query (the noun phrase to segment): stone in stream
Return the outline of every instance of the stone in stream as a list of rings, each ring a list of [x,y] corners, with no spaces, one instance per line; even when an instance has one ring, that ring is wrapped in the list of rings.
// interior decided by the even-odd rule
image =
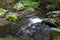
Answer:
[[[46,16],[47,18],[51,18],[48,21],[51,20],[50,22],[54,22],[55,25],[57,23],[58,25],[60,25],[60,11],[52,11],[52,12],[47,13],[47,16]],[[53,20],[51,20],[52,18]],[[55,21],[55,22],[54,22]]]
[[[28,17],[33,15],[33,12],[36,10],[33,8],[29,8],[27,9],[26,9],[22,11],[18,12],[21,14],[19,14],[19,18],[24,17]]]
[[[48,20],[53,19],[54,22],[55,20],[55,24],[56,22],[59,26],[60,24],[60,11],[54,11],[47,13],[46,17],[51,19]]]
[[[47,13],[47,16],[45,17],[49,18],[47,17],[51,18],[60,17],[60,11],[54,11]]]

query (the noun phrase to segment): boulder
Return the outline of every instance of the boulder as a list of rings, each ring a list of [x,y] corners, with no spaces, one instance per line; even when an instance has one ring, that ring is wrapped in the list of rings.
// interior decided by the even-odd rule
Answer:
[[[23,10],[25,11],[20,11],[19,13],[19,17],[28,17],[32,15],[35,10],[34,8],[31,8],[27,9]]]
[[[50,26],[52,27],[56,27],[60,26],[60,18],[47,18],[47,20],[45,20],[45,23]]]
[[[7,34],[8,32],[9,31],[11,27],[9,27],[10,25],[10,23],[6,20],[4,18],[0,18],[0,36],[6,36],[6,32]]]
[[[45,17],[49,18],[47,17],[51,18],[60,17],[60,10],[58,11],[54,11],[47,13],[47,16]]]

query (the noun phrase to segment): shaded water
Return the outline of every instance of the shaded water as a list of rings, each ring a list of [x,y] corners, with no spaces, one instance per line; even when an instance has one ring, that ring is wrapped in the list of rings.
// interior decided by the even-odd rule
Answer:
[[[34,17],[28,18],[26,21],[25,19],[26,23],[24,21],[25,25],[22,25],[16,34],[18,36],[21,38],[28,37],[34,37],[32,38],[36,39],[40,40],[40,39],[41,37],[42,39],[41,40],[43,40],[45,39],[43,39],[47,34],[48,34],[52,31],[55,31],[60,32],[60,29],[54,28],[55,27],[50,27],[50,26],[43,23],[41,22],[47,21],[46,17],[45,19],[42,19],[36,16],[32,16]]]

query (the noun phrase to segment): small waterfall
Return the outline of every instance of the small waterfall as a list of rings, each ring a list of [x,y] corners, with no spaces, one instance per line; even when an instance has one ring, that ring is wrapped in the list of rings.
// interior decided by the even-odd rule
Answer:
[[[37,17],[30,17],[32,18],[28,18],[26,22],[28,23],[26,24],[21,26],[21,27],[16,34],[19,36],[22,36],[20,35],[21,33],[23,37],[25,33],[25,37],[27,34],[29,36],[30,34],[30,37],[33,33],[34,32],[37,30],[34,30],[40,28],[35,26],[37,25],[36,23],[40,23],[44,20]],[[36,24],[36,25],[35,25],[35,24]]]
[[[60,29],[54,28],[55,27],[50,27],[50,26],[43,23],[43,24],[41,23],[45,20],[47,20],[47,18],[43,19],[42,19],[38,17],[33,17],[29,18],[26,20],[27,24],[21,26],[17,33],[15,34],[18,36],[23,38],[26,37],[32,37],[38,39],[36,38],[41,38],[46,36],[49,32],[54,31],[60,32]]]
[[[30,18],[29,21],[34,24],[35,23],[39,23],[37,22],[41,23],[44,19],[41,19],[37,17],[35,18]]]

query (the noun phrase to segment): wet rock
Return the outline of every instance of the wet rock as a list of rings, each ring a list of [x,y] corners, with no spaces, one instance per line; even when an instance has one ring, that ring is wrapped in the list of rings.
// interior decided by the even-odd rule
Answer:
[[[9,22],[4,18],[0,18],[0,26],[3,26],[8,24]]]
[[[3,35],[7,36],[8,34],[13,36],[16,35],[17,27],[19,25],[14,22],[10,22],[3,18],[0,18],[0,36],[5,36]]]
[[[47,17],[51,18],[60,17],[60,11],[54,11],[47,13],[46,17],[49,18]]]
[[[60,18],[47,18],[47,20],[45,20],[45,24],[46,24],[52,27],[56,27],[60,26]]]
[[[57,24],[60,26],[60,18],[55,18]]]
[[[30,8],[23,11],[18,12],[20,13],[19,17],[24,17],[31,16],[31,14],[36,10],[34,8]]]
[[[49,18],[52,18],[53,20],[53,21],[50,19],[52,23],[53,22],[56,21],[55,22],[54,24],[56,24],[60,25],[60,11],[53,11],[48,13],[47,13],[46,17]]]
[[[45,24],[49,25],[51,27],[57,27],[57,23],[55,19],[51,18],[48,18],[48,20],[45,20]]]
[[[9,28],[10,24],[7,25],[1,26],[0,27],[0,36],[6,35],[9,31],[11,28],[10,26]]]
[[[5,36],[7,35],[5,34],[11,34],[15,35],[17,33],[14,33],[18,30],[16,30],[17,26],[17,24],[13,22],[10,22],[4,18],[0,18],[0,36],[6,35]]]
[[[10,24],[7,20],[3,19],[5,18],[0,18],[0,36],[6,36],[6,35],[10,29],[10,26],[9,28]],[[9,25],[9,26],[8,27],[8,25]]]

